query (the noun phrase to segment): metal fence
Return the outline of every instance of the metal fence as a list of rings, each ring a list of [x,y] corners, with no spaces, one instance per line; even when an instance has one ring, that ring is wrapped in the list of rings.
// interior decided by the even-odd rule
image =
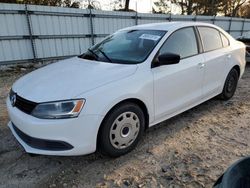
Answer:
[[[139,24],[159,22],[182,21],[199,21],[212,23],[221,27],[235,37],[241,35],[245,32],[250,31],[250,19],[225,17],[182,15],[160,14],[150,14],[131,12],[105,11],[86,9],[79,9],[56,7],[29,5],[11,4],[0,3],[0,64],[6,64],[31,61],[36,62],[40,61],[64,58],[83,53],[89,47],[115,31],[122,28]]]

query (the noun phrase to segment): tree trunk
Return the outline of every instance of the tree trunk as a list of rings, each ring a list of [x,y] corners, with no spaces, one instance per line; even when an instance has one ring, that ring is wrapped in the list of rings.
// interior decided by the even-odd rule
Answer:
[[[124,10],[127,11],[129,10],[129,4],[130,0],[125,0],[125,6]]]

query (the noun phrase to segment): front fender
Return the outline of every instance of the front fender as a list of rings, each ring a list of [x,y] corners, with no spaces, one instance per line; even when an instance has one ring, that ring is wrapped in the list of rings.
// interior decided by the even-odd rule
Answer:
[[[122,101],[129,99],[137,99],[143,102],[147,109],[149,116],[149,122],[152,122],[154,119],[153,84],[153,78],[151,72],[149,72],[142,74],[137,74],[129,77],[122,80],[117,81],[83,94],[78,97],[82,98],[86,98],[86,102],[81,114],[82,115],[86,114],[90,115],[91,114],[100,115],[104,117],[114,106]]]

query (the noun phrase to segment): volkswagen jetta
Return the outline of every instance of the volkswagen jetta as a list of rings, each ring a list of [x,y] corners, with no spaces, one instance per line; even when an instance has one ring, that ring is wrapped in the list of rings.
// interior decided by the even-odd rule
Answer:
[[[88,49],[84,54],[54,63],[34,71],[24,76],[15,82],[7,99],[7,105],[10,121],[8,125],[15,137],[28,153],[51,155],[79,155],[91,153],[97,150],[104,154],[115,157],[131,151],[142,137],[144,130],[216,96],[224,100],[230,99],[234,94],[239,79],[243,74],[245,66],[245,45],[234,39],[227,33],[219,27],[205,23],[172,22],[164,23],[140,25],[122,29],[107,37],[101,42]]]

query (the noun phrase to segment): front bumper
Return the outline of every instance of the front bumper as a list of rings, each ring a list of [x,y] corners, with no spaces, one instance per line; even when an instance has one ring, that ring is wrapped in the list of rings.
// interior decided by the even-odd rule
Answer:
[[[9,99],[7,99],[7,108],[11,122],[7,123],[12,132],[15,137],[18,141],[24,148],[26,152],[30,153],[48,155],[59,155],[63,156],[78,155],[82,155],[91,153],[95,152],[96,148],[97,135],[99,127],[104,116],[94,115],[80,115],[76,118],[62,119],[39,119],[25,113],[16,108],[11,106]],[[52,146],[48,147],[48,143],[52,143],[62,143],[72,147],[65,147],[60,148]],[[46,142],[46,144],[41,144],[36,141]]]

